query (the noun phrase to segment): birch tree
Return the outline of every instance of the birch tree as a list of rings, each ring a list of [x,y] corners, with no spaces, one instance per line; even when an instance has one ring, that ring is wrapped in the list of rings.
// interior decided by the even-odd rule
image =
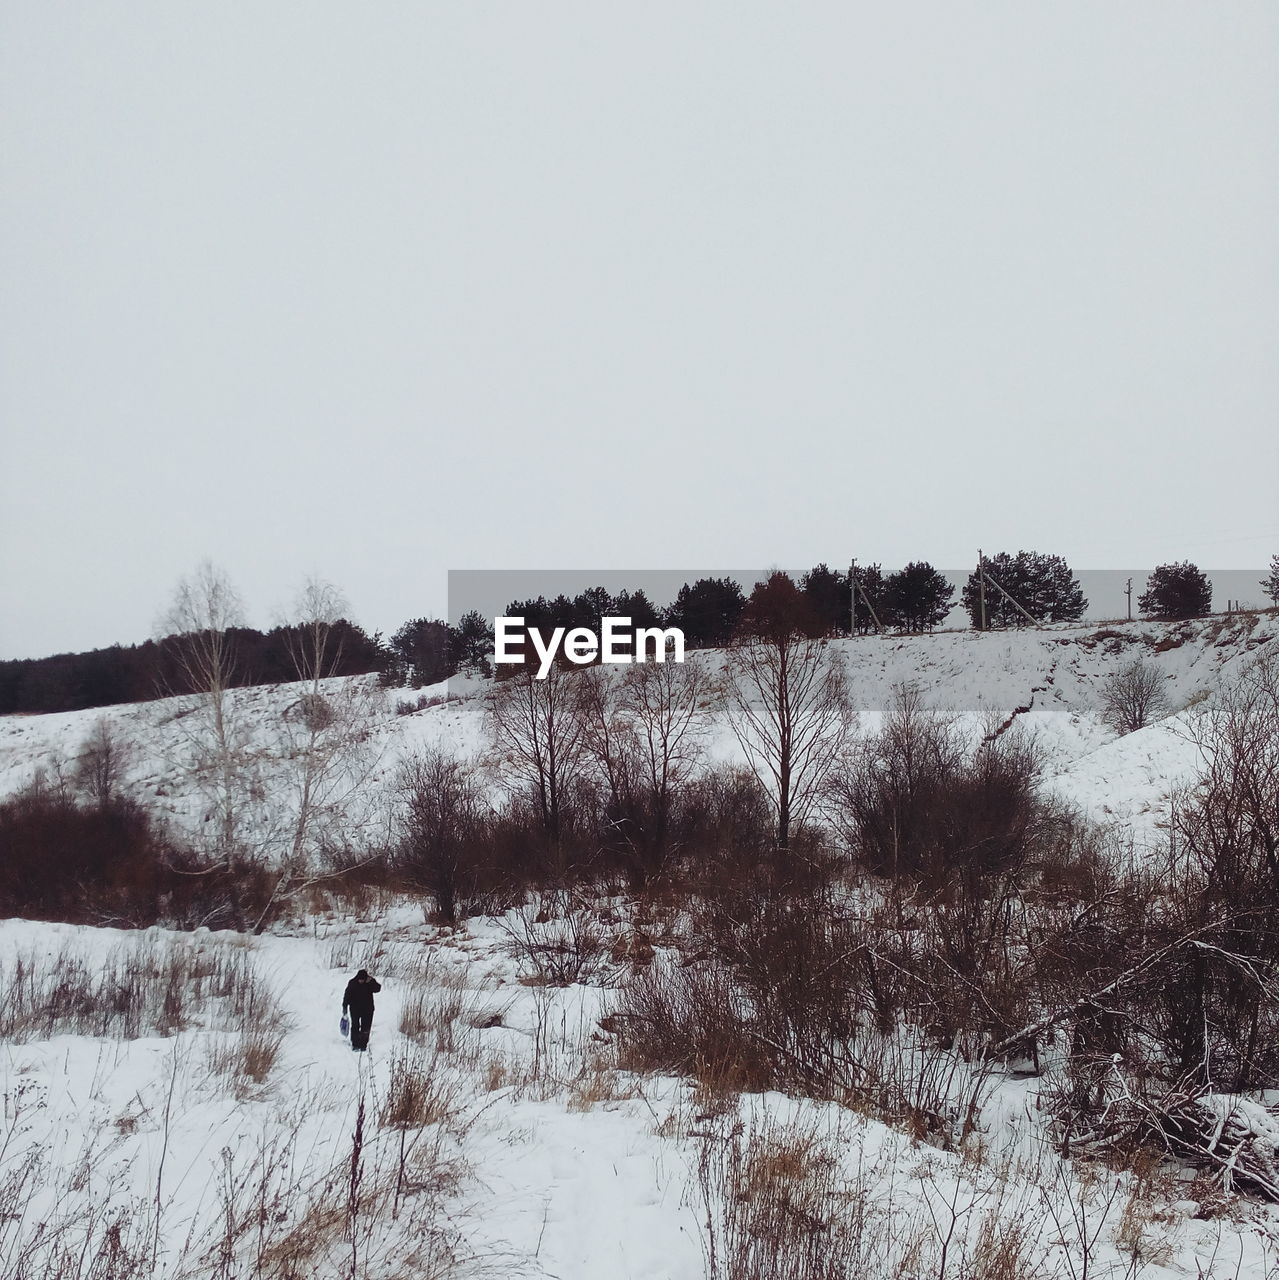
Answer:
[[[180,581],[168,611],[161,617],[159,628],[176,671],[166,692],[184,695],[190,703],[175,721],[188,749],[188,764],[207,801],[206,815],[215,831],[211,844],[218,859],[228,866],[242,858],[248,800],[248,775],[251,763],[247,733],[231,691],[239,680],[234,629],[244,626],[243,602],[224,571],[206,560],[189,576]]]
[[[315,577],[308,579],[299,593],[286,633],[291,662],[299,684],[299,696],[286,708],[284,737],[296,795],[288,854],[291,864],[304,864],[319,820],[340,814],[359,784],[366,778],[374,708],[370,682],[359,678],[341,679],[343,623],[349,615],[349,605],[338,588]]]
[[[341,844],[367,815],[363,788],[377,760],[373,731],[378,695],[369,679],[341,678],[343,633],[350,606],[340,591],[330,583],[312,576],[301,588],[284,631],[298,692],[285,708],[279,730],[281,768],[292,802],[277,818],[275,884],[259,924],[279,901],[311,883],[317,874],[316,857],[327,842]]]

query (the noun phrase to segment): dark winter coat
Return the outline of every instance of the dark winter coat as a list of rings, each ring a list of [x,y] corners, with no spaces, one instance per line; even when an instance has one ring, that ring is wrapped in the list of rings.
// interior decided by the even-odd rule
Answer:
[[[355,1013],[366,1013],[371,1014],[374,1008],[374,994],[382,990],[380,983],[366,975],[363,979],[358,975],[347,983],[343,998],[343,1011],[349,1009]]]

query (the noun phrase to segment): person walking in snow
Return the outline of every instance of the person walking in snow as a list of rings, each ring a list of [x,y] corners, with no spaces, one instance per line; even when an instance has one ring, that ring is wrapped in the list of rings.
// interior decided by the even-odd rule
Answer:
[[[381,985],[362,968],[348,983],[344,992],[342,1009],[344,1014],[350,1013],[350,1042],[353,1050],[367,1050],[374,1010],[374,994],[381,991]]]

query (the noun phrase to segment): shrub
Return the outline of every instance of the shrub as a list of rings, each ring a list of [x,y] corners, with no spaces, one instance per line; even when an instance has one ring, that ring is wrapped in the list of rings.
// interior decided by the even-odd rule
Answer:
[[[843,769],[834,775],[826,793],[827,813],[858,861],[876,875],[919,877],[936,886],[957,874],[997,874],[1019,869],[1032,857],[1050,813],[1037,794],[1039,760],[1028,742],[1014,734],[993,735],[974,751],[967,751],[955,726],[923,703],[919,690],[906,685],[896,691],[894,703],[880,733],[859,745]]]
[[[33,918],[142,926],[155,923],[161,916],[161,896],[167,887],[166,856],[170,851],[144,811],[131,801],[114,798],[83,808],[65,794],[34,788],[0,805],[0,845],[6,852],[0,863],[0,915],[18,915]]]
[[[510,914],[501,924],[510,941],[510,950],[527,965],[529,979],[543,985],[566,986],[598,978],[610,959],[608,943],[590,905],[555,893],[545,900],[540,910],[526,906]]]
[[[1102,720],[1118,734],[1134,732],[1167,715],[1172,709],[1163,688],[1164,677],[1155,665],[1138,658],[1121,668],[1107,680],[1101,696]]]
[[[485,855],[485,829],[487,812],[472,764],[436,748],[407,759],[400,767],[397,787],[402,809],[401,836],[394,858],[395,869],[409,886],[432,894],[442,921],[453,925],[479,887]]]
[[[774,1077],[768,1050],[748,1033],[748,1009],[725,966],[709,961],[687,968],[660,961],[636,973],[622,989],[615,1016],[620,1042],[620,1064],[626,1069],[687,1074],[715,1093],[768,1088]]]

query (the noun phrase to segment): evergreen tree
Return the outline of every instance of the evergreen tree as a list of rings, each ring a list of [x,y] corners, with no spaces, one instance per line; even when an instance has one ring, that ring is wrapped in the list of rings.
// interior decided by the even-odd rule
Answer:
[[[859,589],[856,604],[856,622],[858,633],[865,634],[875,630],[875,619],[885,629],[901,625],[889,584],[879,564],[854,566],[853,575]]]
[[[1027,606],[1030,612],[1041,620],[1049,622],[1076,621],[1082,617],[1087,605],[1081,586],[1063,557],[1031,552],[1027,556],[1027,589],[1031,603]]]
[[[573,601],[573,625],[590,629],[598,635],[602,629],[602,619],[607,616],[615,616],[612,609],[613,601],[609,592],[604,587],[594,587],[581,592]]]
[[[395,656],[396,674],[402,673],[402,682],[417,688],[447,679],[457,670],[451,659],[451,630],[445,622],[436,619],[418,618],[406,622],[390,638],[390,647]]]
[[[739,635],[750,640],[774,643],[797,636],[816,638],[826,633],[825,624],[806,593],[800,590],[786,572],[773,572],[765,581],[755,586],[742,612],[738,628]]]
[[[577,602],[562,593],[548,602],[549,617],[545,625],[550,629],[544,634],[548,636],[557,627],[563,627],[567,630],[577,626],[591,624],[582,620],[583,615],[579,615]],[[584,601],[582,607],[593,609],[593,605]]]
[[[523,618],[525,629],[537,629],[543,637],[548,639],[556,627],[570,628],[582,624],[577,620],[574,602],[562,594],[550,600],[543,595],[533,599],[510,601],[506,607],[505,616]]]
[[[954,593],[954,586],[928,562],[913,562],[888,577],[886,587],[889,614],[895,626],[904,631],[930,631],[947,617]]]
[[[1188,561],[1159,565],[1147,579],[1146,590],[1139,598],[1138,604],[1141,611],[1149,617],[1167,620],[1177,620],[1204,616],[1211,612],[1212,600],[1212,586],[1205,574],[1193,563]]]
[[[1274,606],[1279,606],[1279,553],[1272,557],[1268,576],[1264,579],[1259,583]]]
[[[846,635],[851,625],[849,575],[831,570],[824,562],[801,576],[800,588],[822,629],[824,635]]]
[[[469,667],[487,675],[490,671],[490,659],[494,644],[494,634],[488,619],[478,611],[473,610],[460,617],[457,627],[450,627],[450,661],[455,668]]]
[[[613,597],[611,617],[630,617],[635,628],[650,628],[659,626],[661,621],[659,612],[649,599],[643,589],[633,592],[624,590]]]
[[[992,582],[996,583],[1038,622],[1071,621],[1081,618],[1088,604],[1079,584],[1063,557],[1028,551],[1019,551],[1015,556],[1003,551],[983,560],[988,581],[984,590],[987,628],[1027,625],[1027,619]],[[960,599],[974,627],[981,627],[981,584],[978,571],[969,576]]]
[[[727,577],[718,579],[704,578],[682,587],[664,617],[664,625],[682,628],[688,647],[722,647],[732,640],[745,604],[745,596],[736,580]]]
[[[1018,623],[1024,624],[1024,620],[1001,593],[992,586],[991,581],[996,582],[1016,598],[1020,599],[1019,590],[1023,587],[1014,564],[1014,557],[1005,551],[991,556],[984,557],[983,566],[988,579],[984,586],[984,621],[987,629],[999,628]],[[978,569],[968,576],[961,595],[961,603],[968,615],[973,628],[980,629],[983,624],[983,586]]]

